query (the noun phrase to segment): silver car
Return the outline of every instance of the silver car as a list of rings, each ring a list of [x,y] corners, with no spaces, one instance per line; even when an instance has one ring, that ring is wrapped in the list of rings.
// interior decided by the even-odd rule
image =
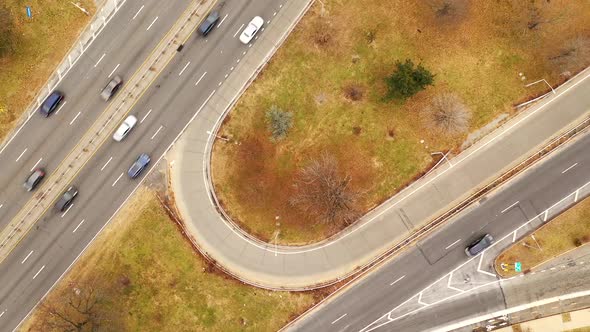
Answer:
[[[118,142],[124,139],[135,125],[137,122],[137,118],[133,115],[129,115],[123,122],[116,131],[113,136],[113,139]]]
[[[122,81],[121,77],[117,76],[115,76],[103,89],[101,92],[101,97],[104,101],[108,101],[119,89],[122,85]]]

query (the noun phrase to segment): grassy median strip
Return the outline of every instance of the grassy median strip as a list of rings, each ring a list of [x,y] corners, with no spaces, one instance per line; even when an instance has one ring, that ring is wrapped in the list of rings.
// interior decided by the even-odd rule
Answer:
[[[68,51],[80,32],[86,25],[90,18],[73,5],[70,1],[60,0],[31,0],[26,2],[19,0],[2,0],[0,6],[0,141],[4,138],[14,126],[18,119]],[[82,0],[77,2],[92,14],[95,10],[94,2],[90,0]],[[32,18],[28,18],[26,12],[26,5],[31,8]]]
[[[431,152],[458,151],[464,142],[473,142],[467,135],[501,116],[514,113],[512,105],[548,89],[544,84],[524,85],[543,78],[553,85],[584,67],[590,59],[590,39],[586,30],[590,17],[590,3],[563,0],[547,2],[509,1],[416,1],[347,0],[322,3],[316,2],[256,81],[249,88],[223,125],[220,132],[229,142],[218,140],[214,148],[212,172],[216,191],[225,208],[244,228],[263,240],[287,244],[300,244],[318,241],[342,229],[343,224],[318,222],[292,203],[297,194],[295,181],[303,168],[325,152],[337,160],[338,172],[349,176],[351,190],[363,193],[356,207],[361,214],[392,195],[433,166],[441,157]],[[434,85],[403,102],[386,100],[385,78],[392,74],[396,62],[407,59],[422,65],[435,75]],[[465,105],[470,119],[464,132],[451,134],[433,129],[426,110],[434,99],[448,94]],[[270,109],[288,112],[276,121],[278,130],[286,135],[272,140],[268,117]],[[572,55],[571,49],[580,50],[579,57]]]
[[[532,234],[518,241],[496,258],[495,265],[498,272],[504,277],[509,277],[518,274],[514,270],[514,262],[521,262],[522,266],[522,271],[526,271],[538,265],[587,243],[590,241],[590,198],[587,198],[552,220],[536,231]],[[508,264],[508,271],[503,271],[500,266],[501,263]]]
[[[274,292],[247,286],[221,273],[194,252],[190,245],[167,215],[152,191],[141,189],[97,239],[73,268],[58,284],[21,331],[61,331],[60,327],[72,327],[54,313],[59,313],[77,321],[89,320],[88,326],[95,324],[100,325],[102,331],[272,331],[278,329],[294,316],[309,307],[314,301],[314,295],[307,293]],[[67,304],[72,297],[76,300],[90,298],[96,302],[91,315],[82,315]]]

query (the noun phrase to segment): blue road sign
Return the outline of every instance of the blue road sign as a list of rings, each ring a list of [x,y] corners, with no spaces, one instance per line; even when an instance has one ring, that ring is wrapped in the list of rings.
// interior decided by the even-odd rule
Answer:
[[[28,17],[31,18],[32,18],[32,13],[31,8],[30,6],[26,6],[26,12]]]
[[[515,265],[515,272],[521,272],[522,266],[521,267],[521,262],[515,262],[514,267]]]

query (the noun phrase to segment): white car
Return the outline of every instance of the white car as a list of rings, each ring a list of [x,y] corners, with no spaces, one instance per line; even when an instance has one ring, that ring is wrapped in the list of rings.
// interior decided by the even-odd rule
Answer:
[[[113,135],[113,139],[118,142],[125,138],[130,131],[135,125],[137,123],[137,119],[134,115],[129,115],[123,122]]]
[[[261,17],[257,16],[250,21],[246,27],[242,32],[239,38],[242,43],[247,44],[251,41],[259,30],[263,25],[264,21]]]

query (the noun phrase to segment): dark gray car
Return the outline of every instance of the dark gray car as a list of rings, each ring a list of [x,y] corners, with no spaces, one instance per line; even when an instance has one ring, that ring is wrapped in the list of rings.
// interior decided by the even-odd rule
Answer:
[[[77,188],[71,185],[58,201],[55,206],[58,211],[62,212],[66,210],[72,203],[75,197],[77,196],[78,192]]]
[[[44,177],[45,176],[45,172],[42,168],[38,168],[33,171],[26,180],[24,184],[24,188],[28,191],[32,191],[41,181]]]
[[[220,16],[219,12],[217,11],[212,11],[207,17],[201,24],[198,29],[201,34],[201,35],[206,36],[214,27],[219,20]]]
[[[491,246],[494,240],[492,236],[488,234],[485,234],[485,235],[479,238],[473,242],[465,249],[465,254],[466,252],[467,256],[471,257],[475,256],[483,251],[487,248]]]
[[[122,85],[122,81],[121,77],[117,76],[115,76],[103,89],[100,94],[102,99],[106,101],[107,101],[119,90]]]
[[[63,99],[64,97],[63,93],[59,91],[55,90],[47,97],[41,105],[38,111],[46,117],[50,117],[48,116],[55,111],[57,107]]]

